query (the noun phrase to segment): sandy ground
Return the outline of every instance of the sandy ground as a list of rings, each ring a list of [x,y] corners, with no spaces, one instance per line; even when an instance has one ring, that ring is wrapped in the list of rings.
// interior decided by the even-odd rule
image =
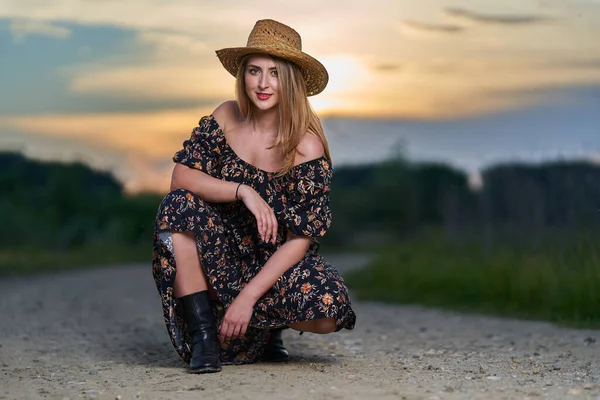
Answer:
[[[543,323],[473,316],[414,307],[395,306],[353,301],[359,320],[355,330],[325,335],[305,334],[301,336],[290,330],[284,332],[284,339],[292,356],[291,361],[281,364],[260,363],[242,366],[227,366],[219,374],[199,375],[188,374],[170,344],[162,319],[159,299],[147,264],[97,269],[24,279],[11,279],[0,282],[0,399],[383,399],[600,399],[600,332],[566,329]],[[361,257],[330,257],[343,273],[365,261]]]

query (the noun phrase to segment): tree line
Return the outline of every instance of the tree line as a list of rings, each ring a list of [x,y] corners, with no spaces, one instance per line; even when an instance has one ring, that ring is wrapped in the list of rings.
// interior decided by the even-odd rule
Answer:
[[[584,162],[555,162],[532,165],[514,163],[492,166],[482,172],[483,186],[477,190],[470,188],[465,173],[442,163],[411,163],[398,158],[373,165],[335,167],[331,199],[334,219],[330,231],[322,241],[324,245],[339,246],[370,245],[385,240],[407,236],[429,228],[441,229],[452,239],[480,237],[496,240],[510,240],[521,243],[532,243],[551,232],[567,236],[579,232],[597,232],[600,227],[600,167]],[[146,248],[151,246],[154,218],[163,193],[126,194],[120,183],[109,173],[94,170],[80,163],[45,162],[28,159],[19,153],[0,153],[0,248],[44,248],[63,250],[89,245],[115,243]]]
[[[506,244],[535,245],[549,238],[564,240],[581,234],[594,235],[600,232],[600,166],[581,161],[559,161],[536,164],[512,163],[494,165],[482,171],[482,186],[477,188],[470,187],[468,176],[463,172],[441,163],[409,163],[400,158],[374,165],[339,168],[335,175],[332,196],[334,222],[328,239],[340,245],[348,238],[348,232],[354,232],[357,243],[375,244],[387,238],[400,238],[431,228],[441,229],[451,240],[476,240]]]

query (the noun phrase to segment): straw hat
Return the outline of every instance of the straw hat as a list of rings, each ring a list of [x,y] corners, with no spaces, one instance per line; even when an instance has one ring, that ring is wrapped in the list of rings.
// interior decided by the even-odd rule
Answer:
[[[317,60],[302,51],[301,37],[294,29],[274,20],[267,19],[257,21],[248,38],[246,47],[227,48],[215,51],[224,68],[236,77],[242,58],[247,55],[256,53],[272,55],[292,62],[299,66],[302,71],[307,88],[308,96],[316,95],[324,90],[328,82],[328,73],[324,66]]]

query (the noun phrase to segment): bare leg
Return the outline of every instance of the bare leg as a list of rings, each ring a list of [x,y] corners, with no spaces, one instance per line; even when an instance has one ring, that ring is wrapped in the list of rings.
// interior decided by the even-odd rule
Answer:
[[[207,280],[200,263],[200,259],[197,250],[195,237],[193,233],[189,232],[172,232],[172,238],[176,265],[177,271],[174,284],[175,296],[179,298],[187,295],[208,289]]]
[[[309,332],[321,334],[325,334],[334,332],[336,328],[335,318],[323,318],[319,319],[294,323],[287,325],[292,329],[305,332]]]
[[[216,325],[210,299],[210,295],[208,290],[207,279],[201,266],[199,255],[197,251],[194,233],[171,232],[177,271],[174,284],[175,296],[179,299],[181,306],[192,348],[189,370],[194,373],[203,373],[218,372],[222,370],[219,358],[219,349]]]

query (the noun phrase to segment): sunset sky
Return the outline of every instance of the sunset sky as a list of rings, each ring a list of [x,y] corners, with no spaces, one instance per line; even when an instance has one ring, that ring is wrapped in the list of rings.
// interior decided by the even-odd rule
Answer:
[[[294,27],[302,36],[304,50],[322,61],[330,72],[330,83],[324,92],[310,100],[322,117],[336,165],[380,161],[401,147],[410,159],[444,161],[473,174],[493,163],[515,160],[533,161],[574,157],[600,161],[600,0],[447,0],[297,1],[87,0],[0,0],[0,149],[17,150],[38,159],[81,160],[93,166],[114,172],[129,190],[166,190],[172,166],[171,158],[201,116],[209,113],[221,102],[233,97],[233,79],[218,62],[214,49],[244,45],[256,19],[272,18]]]

